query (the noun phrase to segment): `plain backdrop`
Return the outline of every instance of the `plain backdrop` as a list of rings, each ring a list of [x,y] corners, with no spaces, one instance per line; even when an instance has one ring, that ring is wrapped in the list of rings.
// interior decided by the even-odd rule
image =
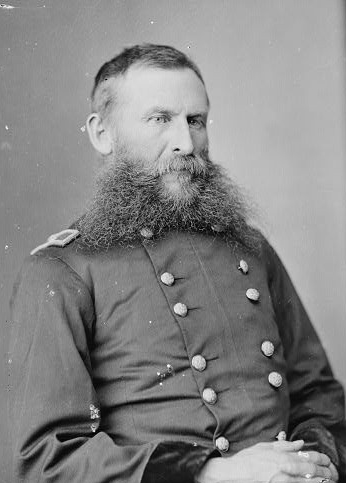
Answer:
[[[147,41],[174,45],[192,57],[200,67],[204,75],[212,107],[208,125],[213,159],[226,167],[230,175],[249,192],[260,207],[265,232],[281,256],[298,290],[328,353],[337,377],[346,384],[345,343],[345,280],[346,276],[345,221],[345,22],[344,2],[337,0],[22,0],[0,7],[0,240],[1,366],[1,407],[0,428],[2,451],[0,470],[0,482],[11,483],[8,471],[10,456],[6,419],[7,369],[8,360],[7,343],[10,326],[8,302],[15,277],[25,256],[51,234],[67,227],[82,211],[92,192],[95,156],[89,145],[84,125],[89,109],[89,96],[94,76],[100,66],[126,46]]]

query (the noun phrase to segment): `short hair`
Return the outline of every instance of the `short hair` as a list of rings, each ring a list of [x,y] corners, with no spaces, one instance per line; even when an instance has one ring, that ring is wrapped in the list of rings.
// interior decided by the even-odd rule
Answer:
[[[136,65],[160,68],[165,69],[191,69],[205,85],[200,71],[196,64],[186,55],[182,52],[171,46],[154,44],[149,43],[145,43],[124,49],[121,53],[102,65],[97,74],[94,81],[94,85],[91,94],[91,107],[93,112],[97,112],[103,119],[106,119],[114,107],[115,101],[115,93],[111,86],[107,81],[125,74],[131,66]]]

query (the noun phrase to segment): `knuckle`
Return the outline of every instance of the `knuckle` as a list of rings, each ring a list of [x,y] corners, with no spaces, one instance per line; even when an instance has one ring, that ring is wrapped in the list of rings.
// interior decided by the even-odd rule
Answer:
[[[313,461],[311,462],[316,463],[319,458],[318,457],[318,453],[315,451],[309,451],[308,453],[310,461]]]
[[[298,451],[298,455],[300,458],[304,458],[309,459],[311,458],[311,454],[310,452],[302,451]]]
[[[331,462],[329,457],[326,454],[317,452],[312,452],[313,457],[315,462],[328,466],[330,463]]]
[[[273,476],[270,478],[269,483],[284,483],[288,481],[288,480],[287,476],[283,473],[279,472],[280,473],[277,473]]]
[[[333,477],[333,475],[329,468],[324,467],[324,475],[322,475],[326,478],[332,479]]]
[[[291,450],[292,446],[292,442],[284,441],[276,441],[271,443],[270,443],[274,449],[278,451],[282,451]]]
[[[331,472],[328,468],[324,467],[318,467],[316,473],[319,476],[330,479],[332,477],[332,473]]]
[[[307,469],[306,473],[308,473],[314,476],[318,473],[318,469],[316,464],[312,463],[308,463],[306,467]]]
[[[281,471],[288,474],[294,474],[296,471],[296,465],[292,462],[286,459],[284,461],[283,459],[280,465],[279,463],[280,469]]]

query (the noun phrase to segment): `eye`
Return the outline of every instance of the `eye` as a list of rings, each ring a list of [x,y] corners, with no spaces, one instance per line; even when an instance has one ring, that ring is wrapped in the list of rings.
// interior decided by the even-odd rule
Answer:
[[[201,128],[206,125],[202,118],[195,118],[191,117],[193,118],[188,118],[188,124],[193,127],[197,128]]]
[[[157,124],[163,124],[168,122],[169,120],[168,116],[167,115],[163,115],[159,114],[161,115],[155,115],[149,118],[149,122],[150,121]]]

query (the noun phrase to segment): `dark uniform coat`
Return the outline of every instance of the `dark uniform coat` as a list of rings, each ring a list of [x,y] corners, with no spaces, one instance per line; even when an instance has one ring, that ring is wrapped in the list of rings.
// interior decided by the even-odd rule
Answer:
[[[12,303],[13,329],[10,350],[12,377],[10,413],[15,467],[13,481],[44,482],[122,483],[191,481],[209,456],[228,456],[255,443],[280,439],[305,439],[307,448],[327,452],[341,472],[345,471],[346,452],[343,391],[333,375],[321,344],[283,266],[272,248],[264,241],[259,256],[229,247],[219,235],[173,233],[158,241],[146,239],[128,248],[118,247],[102,252],[91,252],[77,238],[64,247],[47,246],[27,259],[16,283]]]

